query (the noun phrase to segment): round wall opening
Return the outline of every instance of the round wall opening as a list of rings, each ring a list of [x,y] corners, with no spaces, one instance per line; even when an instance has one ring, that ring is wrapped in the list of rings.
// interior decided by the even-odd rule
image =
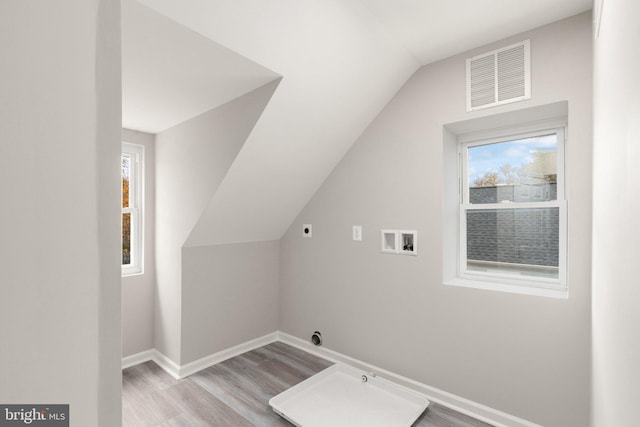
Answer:
[[[311,339],[312,344],[316,346],[320,346],[322,343],[322,337],[320,332],[319,331],[315,331],[312,336]]]

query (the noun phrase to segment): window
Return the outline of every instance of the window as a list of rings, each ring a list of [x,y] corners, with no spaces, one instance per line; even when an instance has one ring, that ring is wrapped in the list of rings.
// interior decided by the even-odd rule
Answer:
[[[556,122],[517,131],[485,132],[482,136],[471,134],[458,136],[459,181],[460,185],[459,210],[458,278],[470,286],[504,290],[515,287],[566,291],[566,205],[564,187],[564,160],[565,126]]]
[[[144,150],[142,146],[123,142],[121,159],[122,173],[122,275],[142,273],[142,226],[143,176],[142,171]]]

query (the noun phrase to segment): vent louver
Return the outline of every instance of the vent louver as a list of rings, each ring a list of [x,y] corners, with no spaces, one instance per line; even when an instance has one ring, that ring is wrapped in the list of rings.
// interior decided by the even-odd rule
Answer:
[[[476,56],[467,59],[467,111],[490,107],[531,98],[530,87],[530,40],[522,42]]]

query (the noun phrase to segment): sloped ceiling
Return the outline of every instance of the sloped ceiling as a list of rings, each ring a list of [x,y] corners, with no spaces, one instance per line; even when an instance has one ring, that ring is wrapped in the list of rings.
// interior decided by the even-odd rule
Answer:
[[[157,133],[239,97],[279,77],[276,73],[261,66],[213,41],[133,0],[125,0],[122,5],[123,99],[123,127],[150,133]]]
[[[519,33],[590,10],[592,6],[592,0],[362,0],[374,13],[382,26],[395,36],[414,56],[422,65],[427,64],[507,37]]]
[[[138,0],[143,4],[267,71],[284,77],[277,90],[187,241],[187,246],[279,239],[298,213],[360,134],[419,66],[504,37],[587,10],[592,6],[589,0],[369,0],[181,0]]]
[[[147,0],[143,3],[241,55],[283,76],[280,85],[187,241],[187,246],[279,239],[297,214],[355,140],[419,65],[398,41],[378,26],[372,13],[356,0],[305,1],[283,0],[268,3],[263,0],[188,0],[177,2],[170,0]]]

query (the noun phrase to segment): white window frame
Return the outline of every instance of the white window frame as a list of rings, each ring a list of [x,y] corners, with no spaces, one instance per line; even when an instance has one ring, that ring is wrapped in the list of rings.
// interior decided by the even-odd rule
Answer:
[[[121,150],[123,154],[128,154],[131,158],[129,184],[129,207],[122,209],[122,214],[128,213],[131,214],[131,241],[130,264],[121,266],[123,276],[143,273],[143,262],[144,256],[143,234],[144,180],[144,146],[140,145],[123,142]]]
[[[550,121],[543,123],[494,131],[467,134],[458,136],[458,151],[459,207],[457,276],[448,284],[519,293],[567,298],[567,205],[565,187],[565,157],[567,128],[566,121]],[[557,208],[559,212],[559,255],[558,278],[541,278],[504,273],[472,271],[467,270],[467,245],[466,212],[474,210],[499,209],[530,209],[532,208]],[[529,137],[550,134],[557,134],[557,200],[525,203],[521,202],[474,204],[469,203],[468,160],[467,156],[469,147],[505,142]]]

